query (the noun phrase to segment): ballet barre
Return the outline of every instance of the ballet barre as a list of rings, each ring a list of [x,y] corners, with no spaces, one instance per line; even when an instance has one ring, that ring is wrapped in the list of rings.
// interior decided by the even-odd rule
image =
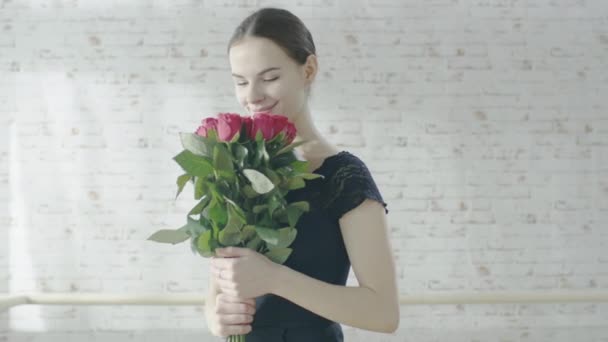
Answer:
[[[0,312],[19,305],[150,305],[204,305],[206,293],[172,294],[120,294],[98,293],[17,293],[15,294],[0,294]],[[515,292],[467,293],[436,293],[409,295],[400,295],[400,305],[451,304],[464,304],[537,303],[608,302],[608,291],[578,290],[570,291]]]

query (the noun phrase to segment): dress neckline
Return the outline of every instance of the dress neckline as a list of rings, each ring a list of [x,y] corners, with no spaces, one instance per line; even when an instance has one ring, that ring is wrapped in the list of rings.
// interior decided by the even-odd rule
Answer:
[[[318,167],[310,173],[315,173],[324,167],[326,163],[330,160],[342,155],[348,153],[348,151],[342,150],[341,151],[333,155],[331,155],[325,158],[322,162],[319,167]]]

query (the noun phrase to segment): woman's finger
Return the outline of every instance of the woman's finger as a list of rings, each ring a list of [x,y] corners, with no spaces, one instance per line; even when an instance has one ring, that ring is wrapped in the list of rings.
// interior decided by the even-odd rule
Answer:
[[[243,335],[247,334],[252,331],[252,329],[251,325],[231,325],[223,326],[225,325],[220,325],[219,329],[219,333],[220,337],[227,337],[233,335]]]
[[[248,306],[254,310],[254,312],[256,308],[256,304],[255,299],[247,299],[241,298],[224,293],[221,293],[217,295],[216,300],[216,304],[219,303],[226,303],[243,304]]]
[[[253,307],[245,303],[222,303],[216,307],[216,312],[218,315],[227,314],[244,314],[253,316],[257,310]]]
[[[256,303],[255,299],[242,299],[243,303],[245,303],[253,307],[254,308],[256,307]]]
[[[222,290],[234,290],[234,289],[236,286],[236,284],[231,281],[218,278],[217,277],[216,281],[219,286]]]
[[[249,324],[254,321],[253,320],[253,315],[243,314],[222,314],[218,315],[218,317],[220,325],[244,325]]]

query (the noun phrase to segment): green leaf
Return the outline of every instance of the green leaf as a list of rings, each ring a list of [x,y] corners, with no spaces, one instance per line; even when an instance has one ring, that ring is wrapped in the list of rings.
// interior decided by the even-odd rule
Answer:
[[[270,163],[273,169],[277,169],[283,167],[291,165],[293,163],[298,160],[293,153],[283,153],[285,154],[278,155],[271,160]]]
[[[287,209],[288,222],[290,226],[296,226],[297,223],[300,217],[303,213],[299,208],[290,206]]]
[[[229,205],[228,221],[225,227],[220,231],[219,236],[219,241],[222,245],[227,246],[236,246],[242,241],[241,230],[243,223],[239,217],[235,214],[234,210],[231,210]]]
[[[265,175],[258,171],[253,169],[244,169],[243,172],[250,182],[253,189],[255,191],[259,194],[265,194],[269,192],[274,189],[274,185]]]
[[[206,217],[202,214],[199,217],[199,221],[202,226],[206,229],[208,230],[212,230],[213,229],[213,225],[211,221]]]
[[[297,231],[295,228],[291,227],[286,227],[278,230],[279,234],[279,241],[276,245],[275,247],[279,248],[283,248],[287,247],[291,245],[295,239],[297,235]]]
[[[298,173],[297,176],[307,180],[311,180],[319,178],[324,178],[324,176],[320,174],[312,173]]]
[[[281,179],[280,179],[279,175],[272,170],[268,168],[265,168],[264,167],[263,172],[272,183],[276,186],[280,183]]]
[[[215,199],[219,202],[223,202],[223,197],[218,188],[217,184],[213,182],[208,182],[210,183],[206,183],[207,189],[208,187],[208,192],[210,192]]]
[[[239,215],[234,215],[234,211],[229,211],[228,217],[228,221],[223,229],[224,231],[239,232],[244,223],[243,222],[238,216]]]
[[[204,178],[202,177],[197,177],[195,183],[194,199],[198,200],[202,198],[202,197],[206,192],[207,190],[205,186]]]
[[[235,231],[228,231],[224,229],[220,231],[219,236],[219,242],[224,246],[236,246],[242,241],[241,234],[239,231],[233,232]]]
[[[288,152],[292,150],[296,147],[300,146],[309,142],[310,141],[301,141],[292,143],[291,144],[286,146],[277,152],[277,156],[284,153]]]
[[[270,159],[270,157],[265,147],[261,152],[262,160],[265,162],[263,163],[268,163],[268,162]]]
[[[218,195],[218,197],[222,199],[227,198],[232,195],[230,185],[226,179],[220,179],[214,183],[216,192]]]
[[[308,169],[308,161],[296,160],[290,164],[290,165],[296,173],[306,173]]]
[[[278,200],[276,196],[271,196],[269,200],[268,206],[269,214],[270,215],[272,216],[277,208],[281,207],[282,204],[280,200]]]
[[[238,132],[236,132],[232,139],[228,142],[231,143],[235,143],[239,140],[240,136],[240,131]]]
[[[177,178],[177,184],[178,188],[177,193],[175,198],[177,199],[177,198],[187,183],[192,177],[191,175],[186,173],[182,175]]]
[[[198,237],[197,242],[197,248],[200,254],[205,257],[210,257],[214,255],[215,248],[217,247],[217,243],[213,240],[212,235],[212,230],[207,230]]]
[[[258,130],[256,134],[256,137],[254,143],[252,147],[253,154],[251,162],[251,166],[255,168],[256,168],[260,165],[262,158],[262,154],[261,147],[264,143],[262,132]]]
[[[287,212],[288,220],[290,226],[295,227],[300,217],[304,212],[308,212],[310,209],[309,203],[305,201],[301,201],[297,202],[294,202],[289,204],[287,208]]]
[[[262,246],[263,242],[260,238],[259,236],[254,236],[253,239],[246,243],[245,247],[250,249],[258,251],[261,246]]]
[[[187,223],[183,226],[178,229],[179,230],[186,233],[190,236],[196,236],[208,229],[198,221],[192,218],[188,215],[187,218]]]
[[[190,246],[193,253],[196,254],[197,252],[197,244],[196,242],[198,238],[198,236],[191,236],[190,239]]]
[[[180,132],[179,134],[183,148],[191,152],[196,155],[201,156],[206,156],[210,157],[213,146],[215,143],[211,141],[204,137],[198,135],[194,133]]]
[[[299,202],[294,202],[289,204],[289,206],[298,208],[299,209],[304,212],[308,212],[310,210],[310,206],[308,202],[306,201],[297,201]]]
[[[274,248],[276,249],[272,249],[264,254],[267,257],[274,262],[278,264],[284,264],[290,255],[293,249],[289,248]]]
[[[207,140],[211,142],[216,143],[220,140],[218,140],[218,135],[216,130],[214,129],[212,129],[207,131]]]
[[[244,225],[242,229],[242,233],[243,241],[249,241],[255,237],[256,237],[256,233],[255,226],[251,225]]]
[[[263,227],[272,227],[275,222],[273,221],[269,215],[264,215],[259,219],[257,220],[256,225]]]
[[[285,131],[282,131],[278,134],[267,143],[269,144],[274,144],[283,141],[285,138]]]
[[[261,159],[262,160],[266,163],[269,161],[270,157],[268,154],[266,147],[266,142],[263,140],[261,140],[257,142],[257,153]]]
[[[213,160],[213,164],[216,169],[220,171],[234,172],[234,169],[230,152],[228,150],[224,144],[218,144],[214,147]]]
[[[196,206],[192,208],[188,215],[194,215],[201,214],[206,207],[209,203],[211,199],[212,198],[208,195],[205,195]]]
[[[234,144],[233,147],[232,146],[236,161],[240,168],[243,168],[244,166],[245,161],[249,153],[247,148],[240,144]]]
[[[292,172],[292,170],[290,166],[283,166],[285,167],[276,168],[275,167],[274,172],[281,176],[286,176],[291,174]]]
[[[279,222],[282,223],[288,224],[289,222],[287,215],[287,210],[284,208],[280,208],[275,211],[274,219]]]
[[[224,197],[224,200],[228,203],[229,203],[228,209],[230,214],[235,216],[235,218],[239,220],[242,224],[246,223],[246,216],[243,210],[233,201],[226,197]]]
[[[290,190],[294,190],[299,189],[305,187],[305,183],[303,179],[298,177],[296,177],[289,179],[287,182],[287,188]]]
[[[218,226],[222,226],[226,224],[227,220],[227,212],[223,205],[214,197],[211,201],[211,203],[208,210],[210,219],[215,222]]]
[[[266,143],[266,148],[270,157],[272,158],[276,155],[277,151],[284,147],[286,145],[285,136],[286,135],[284,131],[282,131],[277,135],[270,141]]]
[[[279,232],[275,229],[265,227],[257,226],[256,224],[255,229],[259,237],[263,240],[269,244],[274,245],[278,244],[279,242]]]
[[[152,234],[147,240],[163,243],[168,243],[175,244],[180,243],[186,240],[190,237],[185,231],[179,230],[161,229]]]
[[[268,205],[257,205],[253,207],[253,213],[258,214],[263,211],[267,209],[268,207]]]
[[[243,193],[247,198],[251,199],[256,197],[260,195],[255,191],[251,185],[245,185],[242,190]]]
[[[213,166],[209,158],[197,156],[188,150],[184,150],[173,158],[182,168],[186,172],[194,176],[205,177],[213,172]]]

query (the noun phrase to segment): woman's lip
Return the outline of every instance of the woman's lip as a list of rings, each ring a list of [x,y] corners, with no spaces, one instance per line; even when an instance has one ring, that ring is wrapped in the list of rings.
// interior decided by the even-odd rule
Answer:
[[[257,110],[253,110],[254,114],[257,113],[261,113],[266,112],[273,108],[274,108],[274,106],[278,103],[276,103],[271,106],[263,109]]]

